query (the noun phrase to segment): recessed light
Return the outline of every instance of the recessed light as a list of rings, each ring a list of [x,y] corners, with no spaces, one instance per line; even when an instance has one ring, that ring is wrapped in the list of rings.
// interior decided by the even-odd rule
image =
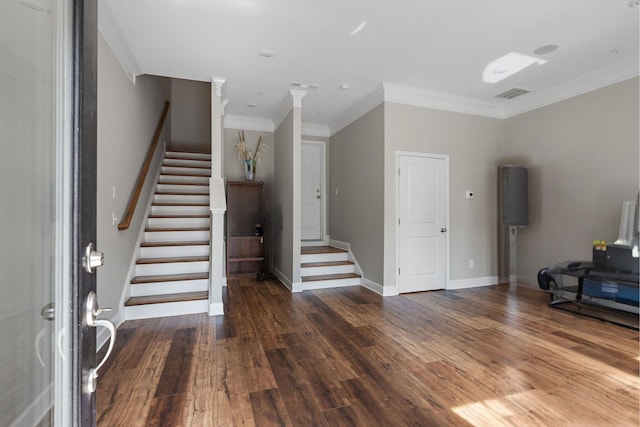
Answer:
[[[535,50],[534,49],[534,54],[538,55],[542,55],[550,53],[558,49],[559,46],[555,44],[548,44],[550,45],[545,45],[540,47]]]
[[[631,0],[628,5],[629,7],[634,8],[640,8],[640,0]]]
[[[270,50],[262,50],[259,54],[262,58],[269,59],[271,59],[275,57],[276,55],[274,51]]]
[[[344,83],[340,84],[339,88],[342,90],[346,90],[350,88],[350,84],[348,83]]]
[[[250,107],[253,108],[257,107],[257,104],[252,102],[246,104]]]

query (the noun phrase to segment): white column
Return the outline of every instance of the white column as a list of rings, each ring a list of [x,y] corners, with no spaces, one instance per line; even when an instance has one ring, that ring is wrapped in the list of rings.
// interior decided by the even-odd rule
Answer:
[[[222,287],[226,285],[224,243],[224,215],[226,211],[226,205],[225,186],[222,171],[222,150],[224,126],[223,118],[225,103],[222,98],[222,89],[226,79],[213,76],[211,87],[211,165],[210,192],[211,228],[210,274],[209,283],[209,315],[222,315],[224,312],[222,298]]]
[[[212,77],[211,92],[211,146],[212,168],[212,177],[222,178],[222,160],[223,124],[223,96],[222,92],[224,83],[226,82],[226,78],[216,77]]]
[[[293,258],[292,262],[293,268],[293,272],[292,283],[301,283],[301,266],[300,262],[301,250],[301,183],[302,179],[301,172],[301,150],[302,128],[302,100],[307,92],[290,88],[290,92],[293,102],[293,142],[292,146],[293,152],[293,195],[292,206],[293,210],[292,217],[293,237],[292,248]]]

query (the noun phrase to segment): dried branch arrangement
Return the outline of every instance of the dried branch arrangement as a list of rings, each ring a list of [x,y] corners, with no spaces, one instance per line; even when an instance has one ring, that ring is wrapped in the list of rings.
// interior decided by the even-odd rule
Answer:
[[[238,140],[235,145],[235,149],[237,158],[241,160],[252,160],[259,161],[264,150],[269,147],[261,142],[261,136],[260,136],[254,154],[248,148],[243,131],[238,132],[238,133]]]

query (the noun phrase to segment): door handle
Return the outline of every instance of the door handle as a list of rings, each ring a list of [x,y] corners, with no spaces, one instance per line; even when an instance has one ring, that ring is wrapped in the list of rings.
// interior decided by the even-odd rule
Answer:
[[[88,326],[93,327],[103,326],[109,330],[110,334],[109,345],[106,353],[103,359],[98,363],[97,367],[89,369],[87,382],[86,386],[89,393],[94,393],[97,387],[98,372],[104,364],[111,354],[115,343],[116,335],[116,330],[115,326],[111,321],[104,319],[97,319],[97,316],[104,311],[111,311],[111,308],[97,309],[97,301],[95,292],[91,291],[87,297],[85,315],[85,319]]]
[[[441,233],[445,233],[447,232],[447,228],[446,227],[442,227],[440,230]]]
[[[51,302],[42,307],[41,312],[41,318],[48,321],[53,321],[55,318],[55,306],[53,302]]]

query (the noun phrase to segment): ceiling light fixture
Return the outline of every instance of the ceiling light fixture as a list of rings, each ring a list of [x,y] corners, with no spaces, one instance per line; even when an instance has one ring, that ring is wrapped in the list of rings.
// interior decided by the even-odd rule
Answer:
[[[363,30],[367,23],[367,20],[364,20],[348,35],[353,36],[357,34]]]
[[[555,44],[548,44],[550,45],[545,45],[540,47],[535,50],[534,49],[534,54],[538,55],[542,55],[547,54],[553,52],[558,49],[559,46]]]
[[[261,57],[265,59],[271,59],[275,57],[276,55],[274,51],[270,50],[263,50],[259,53],[260,57]]]
[[[482,78],[485,83],[496,83],[524,69],[531,65],[536,64],[541,65],[546,63],[548,61],[514,52],[512,52],[491,62],[484,70]]]

